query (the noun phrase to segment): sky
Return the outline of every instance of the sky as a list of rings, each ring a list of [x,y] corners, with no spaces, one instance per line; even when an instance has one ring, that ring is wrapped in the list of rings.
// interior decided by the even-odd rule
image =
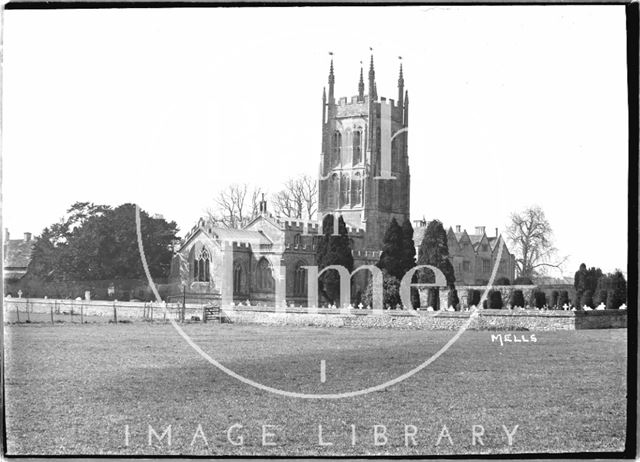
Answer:
[[[572,276],[581,262],[610,271],[627,265],[627,184],[628,172],[625,14],[623,6],[545,6],[213,8],[4,11],[2,110],[3,225],[15,236],[40,230],[61,218],[75,200],[115,205],[133,201],[146,210],[177,222],[183,235],[212,204],[217,192],[231,183],[250,183],[275,193],[287,179],[304,173],[317,177],[321,146],[322,89],[327,83],[330,53],[334,52],[337,97],[356,95],[361,60],[367,65],[373,47],[378,95],[396,99],[399,57],[403,60],[405,84],[410,96],[409,154],[411,174],[411,218],[440,219],[447,227],[458,225],[470,232],[478,225],[504,233],[511,213],[535,204],[543,208],[553,229],[558,254],[569,257],[563,274]]]

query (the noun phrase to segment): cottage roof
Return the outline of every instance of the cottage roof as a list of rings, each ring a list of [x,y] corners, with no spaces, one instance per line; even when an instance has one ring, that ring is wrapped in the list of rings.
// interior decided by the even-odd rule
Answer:
[[[5,242],[4,268],[10,268],[17,269],[22,268],[26,269],[30,262],[34,243],[34,240],[12,239]]]

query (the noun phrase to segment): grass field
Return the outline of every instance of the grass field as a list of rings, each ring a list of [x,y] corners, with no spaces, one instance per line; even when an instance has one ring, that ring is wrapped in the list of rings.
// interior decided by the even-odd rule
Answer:
[[[357,455],[380,454],[392,455],[606,451],[624,450],[626,415],[626,329],[535,333],[537,342],[503,344],[491,341],[496,332],[467,332],[441,357],[413,377],[382,391],[340,400],[308,400],[281,396],[259,390],[226,375],[199,356],[170,325],[137,323],[129,324],[44,325],[5,325],[5,383],[8,454],[112,454]],[[370,387],[405,373],[427,359],[451,338],[452,332],[244,326],[240,325],[194,324],[183,328],[205,352],[236,372],[265,385],[303,393],[335,393]],[[166,438],[148,445],[149,425],[160,435],[171,424],[171,446]],[[473,445],[472,426],[482,426],[485,435]],[[321,382],[320,361],[326,363],[326,382]],[[510,446],[503,425],[511,432],[518,425]],[[373,426],[377,426],[379,444],[375,446]],[[323,445],[319,444],[318,425],[322,430]],[[513,333],[529,339],[531,332]]]

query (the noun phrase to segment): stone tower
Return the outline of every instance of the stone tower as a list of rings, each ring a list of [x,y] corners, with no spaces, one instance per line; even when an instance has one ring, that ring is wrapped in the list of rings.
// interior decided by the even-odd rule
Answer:
[[[341,97],[337,102],[334,95],[335,78],[332,58],[328,81],[328,93],[323,88],[322,119],[322,149],[319,173],[319,219],[330,213],[341,214],[347,225],[365,229],[365,249],[380,250],[384,234],[391,218],[395,217],[399,224],[409,218],[410,202],[410,179],[407,136],[408,118],[408,92],[405,91],[402,64],[399,71],[397,101],[382,97],[378,98],[375,77],[374,61],[372,55],[368,76],[368,94],[365,94],[365,85],[361,66],[357,95],[350,98]]]

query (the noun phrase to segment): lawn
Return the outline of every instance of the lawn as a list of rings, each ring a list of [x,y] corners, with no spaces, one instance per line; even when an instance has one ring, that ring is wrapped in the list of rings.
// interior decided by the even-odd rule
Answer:
[[[387,389],[356,397],[335,400],[290,398],[257,389],[223,373],[197,354],[169,324],[131,323],[127,324],[5,325],[5,383],[8,454],[125,454],[244,455],[391,455],[613,451],[624,450],[626,417],[626,329],[534,333],[537,341],[501,344],[491,338],[498,332],[467,331],[444,355],[415,375]],[[185,332],[208,354],[237,373],[268,386],[300,393],[341,393],[377,385],[409,371],[440,349],[454,334],[444,331],[409,331],[377,329],[331,329],[209,324],[184,325]],[[149,426],[160,436],[170,424],[172,437],[149,443]],[[321,361],[326,365],[325,381],[321,381]],[[515,334],[531,340],[529,331]],[[505,430],[513,434],[510,446]],[[323,445],[318,441],[321,424]],[[473,431],[483,436],[474,440]]]

